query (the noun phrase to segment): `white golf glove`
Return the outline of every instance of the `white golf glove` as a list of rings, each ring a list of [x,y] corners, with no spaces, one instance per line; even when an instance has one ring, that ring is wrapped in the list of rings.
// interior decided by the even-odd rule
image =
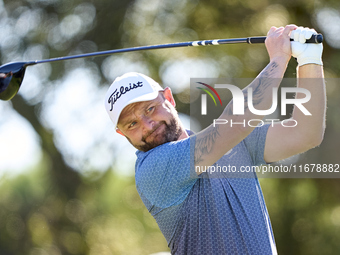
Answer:
[[[323,65],[322,59],[322,55],[323,47],[322,43],[317,44],[315,43],[305,43],[307,39],[310,39],[313,34],[317,34],[317,32],[313,29],[306,28],[302,27],[298,27],[297,29],[292,31],[290,37],[295,40],[291,42],[292,56],[297,59],[298,66],[309,64],[314,64]]]

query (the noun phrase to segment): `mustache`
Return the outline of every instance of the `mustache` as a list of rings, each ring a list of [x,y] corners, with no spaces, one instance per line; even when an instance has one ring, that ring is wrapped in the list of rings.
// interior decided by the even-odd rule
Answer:
[[[166,125],[166,122],[165,121],[161,121],[160,123],[155,126],[153,130],[150,131],[142,137],[142,141],[145,142],[146,142],[146,139],[156,131],[154,130],[157,130],[160,126],[164,124]]]

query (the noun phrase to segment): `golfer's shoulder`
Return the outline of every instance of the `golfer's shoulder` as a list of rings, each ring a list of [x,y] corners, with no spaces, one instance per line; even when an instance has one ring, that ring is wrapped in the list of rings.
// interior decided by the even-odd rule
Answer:
[[[264,139],[266,136],[268,129],[271,125],[270,123],[265,123],[263,122],[262,124],[257,126],[246,138],[245,140],[247,141],[251,141],[255,140],[256,141],[260,139]]]
[[[189,139],[183,139],[183,140],[166,143],[156,147],[151,150],[147,152],[137,152],[136,171],[140,169],[154,169],[166,167],[177,163],[184,160],[189,161],[190,159],[190,143]]]
[[[188,152],[190,149],[190,140],[191,139],[188,138],[177,141],[176,141],[165,143],[154,148],[146,152],[137,151],[137,158],[140,159],[147,159],[161,157],[170,157]]]

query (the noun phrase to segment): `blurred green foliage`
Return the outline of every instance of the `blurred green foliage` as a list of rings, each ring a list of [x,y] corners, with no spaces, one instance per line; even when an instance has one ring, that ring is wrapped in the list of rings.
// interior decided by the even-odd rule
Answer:
[[[1,196],[0,223],[1,232],[0,236],[1,254],[106,254],[149,254],[156,251],[162,251],[166,246],[166,242],[159,231],[156,223],[144,207],[135,189],[133,178],[122,178],[109,171],[96,182],[92,182],[85,179],[77,186],[75,195],[71,197],[66,192],[55,187],[49,180],[49,172],[42,166],[33,170],[27,175],[18,176],[14,179],[2,178],[0,189]]]
[[[23,59],[27,54],[26,49],[35,46],[42,48],[42,57],[56,57],[77,53],[153,44],[203,39],[232,38],[265,35],[272,25],[281,26],[292,23],[313,28],[325,35],[324,58],[328,98],[327,129],[323,145],[301,156],[298,163],[338,163],[340,122],[338,117],[340,90],[337,77],[340,71],[340,47],[333,34],[340,31],[340,2],[331,0],[323,1],[293,0],[284,1],[234,0],[227,1],[189,0],[162,1],[158,0],[115,1],[101,0],[97,1],[85,0],[3,0],[1,22],[2,36],[0,40],[1,59],[3,63]],[[43,157],[40,164],[18,176],[10,177],[3,176],[0,182],[0,255],[12,255],[109,254],[148,254],[168,250],[167,245],[156,224],[143,205],[135,189],[133,176],[118,176],[119,158],[115,158],[116,163],[99,174],[94,168],[91,175],[84,175],[81,170],[67,164],[68,154],[56,145],[57,136],[53,128],[47,125],[41,115],[45,105],[43,99],[46,92],[43,88],[40,93],[29,99],[18,96],[13,99],[11,106],[30,123],[39,136]],[[279,254],[338,254],[340,250],[340,189],[339,179],[260,179],[271,220]],[[269,61],[264,45],[233,45],[227,46],[173,49],[134,53],[124,56],[129,63],[142,63],[152,77],[165,83],[164,74],[168,67],[177,61],[209,62],[216,64],[217,76],[254,78]],[[55,63],[48,77],[48,81],[56,81],[81,62]],[[103,57],[84,61],[98,71],[99,79],[98,87],[105,87],[112,82],[104,72]],[[178,112],[189,114],[188,81],[187,87],[175,94]],[[296,60],[292,59],[286,73],[286,77],[295,77]],[[115,64],[118,57],[106,58]],[[123,66],[117,64],[116,69],[125,70]],[[189,70],[194,67],[188,64],[184,69]]]

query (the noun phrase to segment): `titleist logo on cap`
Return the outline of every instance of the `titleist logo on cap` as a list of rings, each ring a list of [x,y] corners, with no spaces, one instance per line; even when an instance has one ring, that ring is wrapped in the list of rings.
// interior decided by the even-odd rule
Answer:
[[[118,99],[124,94],[125,94],[130,91],[139,87],[141,87],[143,86],[143,82],[138,81],[137,83],[129,83],[129,86],[121,86],[118,92],[118,89],[115,90],[111,95],[108,100],[108,103],[111,104],[111,108],[110,111],[114,110],[113,109],[113,106]]]

